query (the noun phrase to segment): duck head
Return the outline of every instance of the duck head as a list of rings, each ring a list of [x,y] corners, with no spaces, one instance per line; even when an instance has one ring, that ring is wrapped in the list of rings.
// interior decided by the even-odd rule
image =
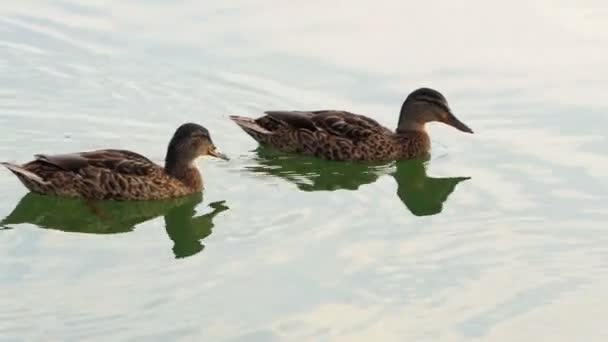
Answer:
[[[226,160],[230,159],[226,155],[218,151],[211,138],[208,130],[203,126],[193,123],[185,123],[178,128],[174,134],[169,144],[166,157],[166,162],[170,164],[178,164],[185,165],[190,164],[198,157],[207,155]]]
[[[466,133],[473,133],[473,130],[457,118],[452,112],[445,97],[439,92],[433,89],[427,88],[421,88],[410,93],[402,105],[397,131],[398,133],[410,131],[424,131],[426,123],[435,121],[444,123]]]

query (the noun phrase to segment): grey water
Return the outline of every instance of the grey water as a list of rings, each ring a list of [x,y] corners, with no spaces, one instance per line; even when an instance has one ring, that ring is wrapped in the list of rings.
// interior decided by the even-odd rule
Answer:
[[[175,201],[133,204],[103,203],[97,216],[87,203],[29,194],[9,171],[0,169],[0,269],[0,341],[64,340],[69,341],[600,341],[608,340],[608,224],[608,106],[605,95],[608,88],[608,8],[602,1],[522,1],[408,2],[392,0],[365,1],[303,2],[236,0],[232,1],[52,0],[44,1],[2,1],[0,13],[0,161],[26,162],[36,153],[61,153],[113,147],[135,150],[162,164],[168,139],[179,124],[191,121],[207,126],[218,148],[233,158],[228,162],[207,158],[198,161],[205,181],[205,193]],[[429,125],[433,148],[430,159],[377,166],[328,162],[262,149],[227,118],[233,114],[255,116],[269,109],[343,109],[371,116],[388,127],[395,127],[400,106],[409,92],[425,85],[442,91],[457,116],[477,132],[471,136],[441,124]]]

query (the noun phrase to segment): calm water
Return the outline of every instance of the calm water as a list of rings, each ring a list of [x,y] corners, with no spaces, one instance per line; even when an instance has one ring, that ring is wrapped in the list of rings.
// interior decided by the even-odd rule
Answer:
[[[413,2],[382,0],[364,3],[311,1],[299,4],[283,1],[151,1],[53,0],[49,1],[2,1],[0,12],[0,161],[27,161],[35,153],[57,153],[109,147],[129,148],[162,162],[169,137],[180,123],[194,120],[209,128],[217,145],[234,159],[229,162],[207,159],[199,161],[207,184],[204,194],[174,201],[140,204],[103,203],[97,206],[30,195],[8,171],[0,170],[0,215],[8,229],[0,231],[0,340],[225,341],[607,341],[608,300],[608,200],[608,105],[605,100],[608,87],[608,8],[603,1],[517,1]],[[457,115],[477,132],[466,135],[446,126],[430,125],[434,149],[430,161],[371,166],[330,163],[263,150],[226,117],[231,114],[256,115],[266,109],[306,109],[341,108],[369,114],[388,127],[394,127],[400,105],[410,90],[427,85],[443,91]]]

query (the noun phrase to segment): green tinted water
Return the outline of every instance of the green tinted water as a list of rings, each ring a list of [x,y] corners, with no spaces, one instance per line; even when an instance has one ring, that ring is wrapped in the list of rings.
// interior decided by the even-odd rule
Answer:
[[[5,2],[0,8],[0,161],[27,161],[36,153],[59,153],[111,147],[131,149],[162,163],[168,139],[179,124],[191,120],[207,126],[217,146],[233,158],[230,162],[210,159],[199,160],[206,187],[204,195],[156,203],[98,203],[29,195],[14,176],[0,169],[0,218],[8,229],[0,230],[0,341],[42,340],[383,341],[423,340],[434,341],[486,340],[491,341],[604,341],[608,335],[605,325],[608,254],[607,213],[608,162],[606,86],[608,35],[600,2],[531,1],[406,4],[387,0],[365,3],[210,2],[87,1]],[[475,135],[465,135],[447,126],[429,125],[434,149],[429,160],[370,165],[328,162],[261,149],[227,117],[232,114],[257,115],[267,109],[347,109],[372,116],[390,128],[395,126],[399,107],[409,92],[423,85],[443,91],[456,115],[475,130]]]

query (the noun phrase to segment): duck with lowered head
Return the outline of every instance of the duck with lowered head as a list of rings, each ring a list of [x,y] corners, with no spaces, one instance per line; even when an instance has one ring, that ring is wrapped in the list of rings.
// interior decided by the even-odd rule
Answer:
[[[175,132],[168,145],[164,167],[137,153],[125,150],[110,149],[59,155],[35,155],[36,159],[25,164],[19,165],[5,162],[1,163],[16,175],[29,191],[41,194],[92,199],[137,200],[153,200],[178,197],[202,191],[203,185],[202,178],[194,162],[199,156],[208,155],[227,160],[226,156],[218,151],[212,141],[208,130],[202,126],[194,123],[187,123],[180,126]]]
[[[457,118],[452,112],[445,97],[438,91],[428,88],[421,88],[414,91],[407,97],[402,106],[397,127],[394,132],[368,117],[344,111],[332,110],[306,111],[269,111],[257,119],[231,115],[232,120],[259,143],[283,151],[311,155],[331,160],[348,161],[388,161],[421,157],[430,151],[430,139],[425,127],[426,123],[438,121],[454,127],[466,133],[474,133],[471,129]]]

